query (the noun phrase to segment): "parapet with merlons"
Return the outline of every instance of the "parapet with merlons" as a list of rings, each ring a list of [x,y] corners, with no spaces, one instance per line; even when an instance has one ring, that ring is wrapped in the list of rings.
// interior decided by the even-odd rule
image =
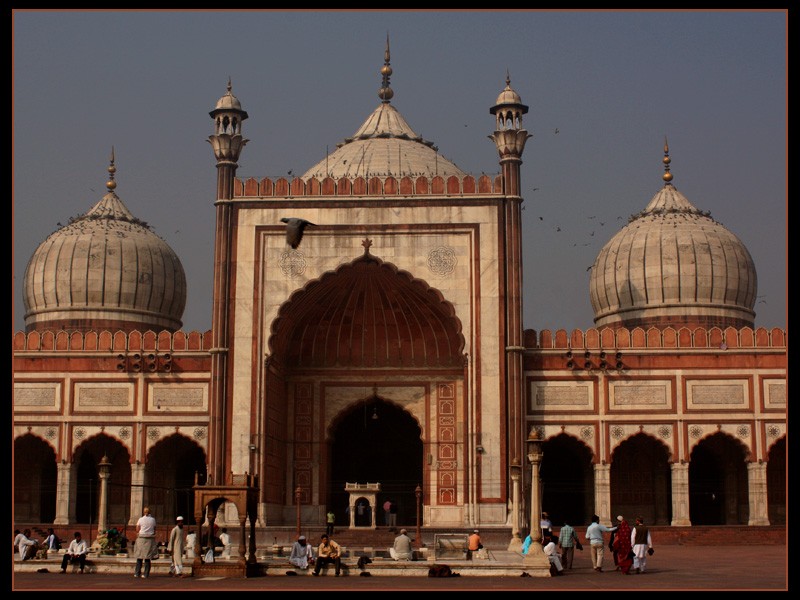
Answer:
[[[292,197],[301,196],[314,197],[325,196],[348,197],[379,196],[428,196],[433,195],[466,196],[503,195],[503,179],[501,175],[483,175],[476,177],[469,175],[462,178],[454,176],[444,178],[440,176],[429,177],[421,176],[414,178],[407,176],[396,178],[391,176],[383,177],[361,177],[336,179],[329,177],[319,180],[313,177],[306,180],[299,178],[288,179],[281,177],[274,180],[268,177],[259,180],[253,177],[244,179],[238,177],[234,181],[234,198],[261,197]]]

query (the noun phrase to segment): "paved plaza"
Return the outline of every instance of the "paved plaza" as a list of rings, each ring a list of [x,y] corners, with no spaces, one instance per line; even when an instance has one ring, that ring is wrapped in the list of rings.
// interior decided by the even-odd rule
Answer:
[[[744,546],[656,545],[655,554],[648,559],[648,571],[643,574],[623,575],[615,570],[610,555],[606,553],[604,571],[600,573],[593,571],[588,550],[576,553],[574,568],[566,576],[550,578],[523,577],[522,557],[513,553],[493,552],[493,560],[508,562],[519,561],[520,575],[502,577],[465,575],[447,578],[387,576],[360,577],[356,571],[349,576],[336,578],[331,573],[320,577],[283,575],[249,578],[195,578],[176,579],[162,573],[154,574],[147,579],[134,579],[132,572],[125,574],[61,574],[51,564],[46,567],[48,572],[13,572],[12,591],[101,591],[105,590],[244,591],[274,590],[279,591],[321,590],[376,591],[451,590],[455,591],[538,590],[568,591],[573,590],[615,591],[634,590],[688,591],[695,590],[789,591],[788,555],[785,545]],[[454,572],[459,573],[459,562],[454,560],[450,564]]]

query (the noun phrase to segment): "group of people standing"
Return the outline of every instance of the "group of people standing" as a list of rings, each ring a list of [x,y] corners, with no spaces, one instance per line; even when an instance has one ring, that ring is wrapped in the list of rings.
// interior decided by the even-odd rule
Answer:
[[[599,515],[593,515],[584,535],[589,544],[593,571],[603,572],[603,564],[605,544],[604,534],[611,533],[608,546],[613,558],[616,569],[625,575],[630,575],[632,571],[644,573],[647,567],[647,557],[652,556],[654,552],[651,534],[642,517],[635,518],[635,524],[632,528],[622,515],[617,516],[617,525],[610,527],[601,524]],[[563,575],[565,570],[572,570],[575,549],[582,550],[582,545],[574,528],[566,522],[562,526],[557,537],[552,531],[552,525],[547,513],[542,513],[540,525],[543,551],[551,563],[551,574],[556,575]],[[532,541],[529,535],[523,545],[523,554],[527,554]]]

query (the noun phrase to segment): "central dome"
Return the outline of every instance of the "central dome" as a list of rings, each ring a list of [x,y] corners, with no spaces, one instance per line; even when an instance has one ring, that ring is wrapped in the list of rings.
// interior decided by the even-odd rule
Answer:
[[[389,62],[388,41],[384,65],[381,71],[383,82],[378,94],[382,101],[355,133],[338,145],[336,150],[301,175],[303,179],[313,178],[320,179],[326,178],[383,177],[424,176],[430,178],[437,176],[446,178],[451,176],[462,177],[467,175],[453,163],[438,154],[436,146],[415,133],[400,113],[389,103],[394,94],[389,85],[389,77],[392,72]]]

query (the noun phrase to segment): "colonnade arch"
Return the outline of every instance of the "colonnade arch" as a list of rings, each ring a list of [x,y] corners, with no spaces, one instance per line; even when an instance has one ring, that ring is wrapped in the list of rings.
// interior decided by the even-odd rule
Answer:
[[[581,441],[565,432],[546,440],[543,444],[543,456],[540,471],[540,480],[542,487],[542,507],[549,515],[554,525],[560,525],[566,522],[576,526],[589,522],[594,510],[594,475],[592,467],[592,451]]]
[[[54,520],[56,513],[57,472],[55,451],[49,442],[28,432],[14,440],[14,521],[19,522],[37,522],[48,523]]]
[[[748,450],[743,444],[726,433],[717,432],[699,441],[691,451],[689,467],[689,500],[690,520],[693,525],[747,525],[749,515],[747,461]]]
[[[672,517],[671,501],[672,497],[670,459],[670,449],[661,441],[645,433],[638,433],[621,442],[613,451],[610,473],[611,513],[615,515],[621,514],[627,517],[630,523],[637,516],[642,516],[645,522],[654,525],[669,525]]]

